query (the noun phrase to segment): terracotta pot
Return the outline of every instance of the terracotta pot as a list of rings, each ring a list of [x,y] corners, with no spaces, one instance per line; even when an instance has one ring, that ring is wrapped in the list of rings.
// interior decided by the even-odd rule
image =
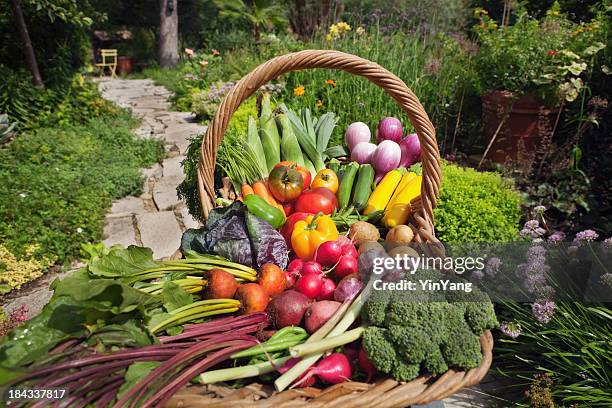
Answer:
[[[487,145],[497,131],[497,135],[485,158],[502,164],[509,160],[519,160],[527,154],[536,151],[541,144],[541,140],[545,136],[546,130],[552,131],[559,111],[559,107],[551,107],[543,105],[533,94],[527,94],[519,97],[511,91],[489,91],[482,97],[484,130]]]
[[[117,59],[117,73],[120,74],[128,74],[132,72],[133,58],[130,56],[119,56]]]

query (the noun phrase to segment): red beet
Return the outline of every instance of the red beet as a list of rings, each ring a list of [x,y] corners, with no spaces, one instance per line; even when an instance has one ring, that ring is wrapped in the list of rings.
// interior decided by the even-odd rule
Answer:
[[[305,314],[305,327],[307,332],[311,334],[315,332],[332,317],[341,305],[342,303],[328,300],[313,303],[309,306]]]
[[[273,298],[268,307],[267,310],[271,320],[276,328],[280,328],[288,326],[299,326],[303,317],[311,301],[303,294],[294,290],[287,290]]]

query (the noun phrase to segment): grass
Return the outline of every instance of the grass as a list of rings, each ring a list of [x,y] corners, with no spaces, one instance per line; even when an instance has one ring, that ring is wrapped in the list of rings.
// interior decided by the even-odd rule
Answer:
[[[101,241],[104,217],[113,199],[142,192],[143,178],[139,169],[150,165],[162,158],[164,149],[159,141],[136,139],[130,129],[136,124],[128,113],[123,112],[116,115],[104,115],[81,124],[46,127],[20,135],[10,144],[0,151],[0,229],[0,245],[15,256],[9,262],[0,260],[0,283],[4,283],[3,292],[20,285],[19,271],[11,271],[7,264],[14,264],[20,259],[31,259],[45,264],[66,262],[78,256],[81,243]]]

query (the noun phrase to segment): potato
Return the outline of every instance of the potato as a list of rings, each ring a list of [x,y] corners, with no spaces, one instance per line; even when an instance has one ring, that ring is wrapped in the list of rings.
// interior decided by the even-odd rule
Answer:
[[[419,256],[418,252],[409,246],[403,245],[399,246],[396,246],[392,248],[388,251],[388,255],[393,258],[399,255],[402,257],[405,255],[412,257],[418,258]]]
[[[393,243],[410,243],[414,238],[414,234],[412,230],[409,226],[405,225],[399,225],[389,230],[386,236],[386,241]]]
[[[378,241],[380,238],[380,234],[378,230],[374,225],[364,221],[356,221],[350,228],[349,232],[349,236],[354,243],[358,246],[365,241]]]
[[[385,250],[383,246],[377,241],[363,241],[359,247],[358,252],[359,255],[370,250],[374,250],[379,252],[384,253]]]

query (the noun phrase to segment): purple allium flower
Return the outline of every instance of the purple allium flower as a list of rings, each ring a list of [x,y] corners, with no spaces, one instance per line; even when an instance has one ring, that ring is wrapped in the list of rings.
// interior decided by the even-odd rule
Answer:
[[[548,237],[548,242],[552,244],[556,244],[561,242],[566,239],[566,235],[564,232],[560,231],[557,231]]]
[[[500,325],[500,329],[503,334],[514,339],[518,337],[522,332],[522,328],[519,322],[504,322]]]
[[[488,261],[485,267],[485,273],[490,276],[492,277],[496,275],[499,271],[502,263],[500,259],[497,257],[493,257],[488,260]]]
[[[530,237],[534,239],[540,237],[546,233],[546,230],[540,227],[538,220],[530,220],[525,223],[523,228],[520,232],[520,235],[524,238]]]
[[[542,205],[537,205],[539,206],[534,207],[533,211],[538,214],[542,214],[546,211],[546,207]]]
[[[595,231],[588,229],[577,233],[575,238],[574,240],[574,244],[580,244],[584,242],[590,242],[595,240],[600,236]]]
[[[549,323],[555,314],[556,306],[555,302],[551,300],[545,299],[541,299],[532,304],[532,314],[540,323],[545,324]]]
[[[474,270],[473,272],[472,270],[471,277],[475,280],[481,280],[484,278],[484,274],[482,270]]]
[[[7,314],[4,318],[0,320],[0,338],[4,336],[25,321],[28,320],[28,311],[27,305],[23,304]]]
[[[539,245],[532,245],[529,249],[527,253],[527,257],[529,261],[529,259],[545,257],[546,253],[546,249],[543,246]]]
[[[608,238],[603,241],[603,245],[605,248],[612,249],[612,237],[611,237],[609,238]]]

